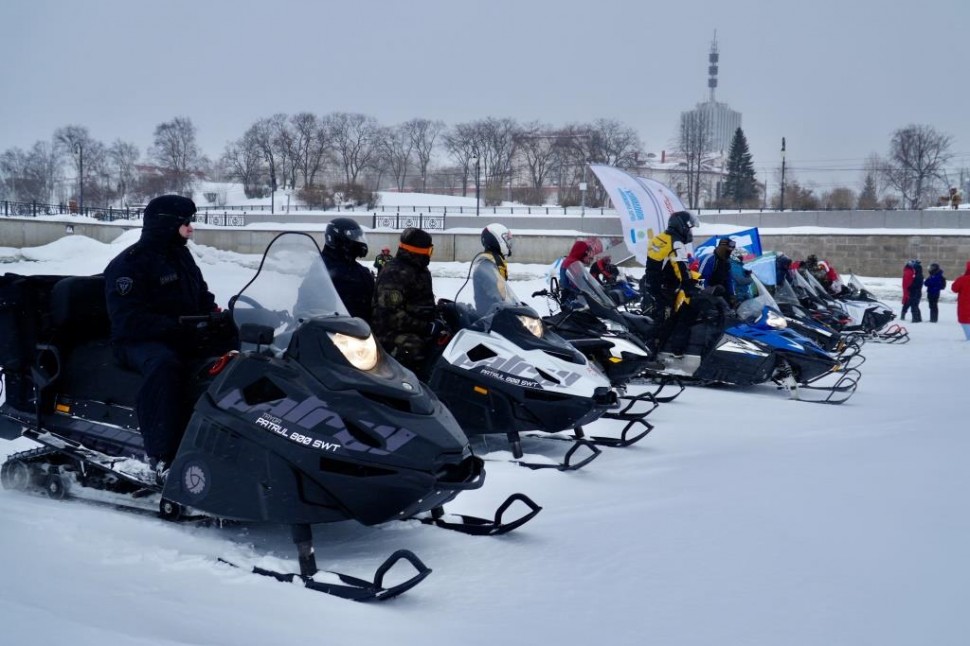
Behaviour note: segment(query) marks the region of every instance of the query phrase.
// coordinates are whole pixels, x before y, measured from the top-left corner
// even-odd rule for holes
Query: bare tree
[[[404,129],[408,132],[413,148],[417,170],[420,174],[421,180],[421,191],[426,193],[428,173],[436,140],[444,130],[445,126],[444,122],[417,118],[408,121],[403,124]]]
[[[937,131],[930,126],[913,124],[895,131],[891,140],[889,157],[884,176],[888,183],[900,193],[907,208],[918,209],[926,205],[929,196],[934,195],[934,182],[943,180],[943,169],[952,156],[949,151],[951,144],[951,137]]]
[[[591,137],[588,144],[588,156],[590,160],[621,168],[631,168],[635,166],[641,153],[642,145],[639,136],[635,130],[615,120],[601,119],[593,123],[589,131]]]
[[[455,161],[460,172],[461,177],[462,197],[467,196],[467,189],[469,182],[469,177],[476,165],[482,162],[478,159],[476,130],[474,124],[470,123],[456,124],[456,125],[445,133],[443,137],[446,148],[449,154]],[[476,183],[479,178],[475,177]]]
[[[313,186],[317,175],[323,168],[326,157],[328,142],[327,133],[320,119],[312,113],[303,112],[292,116],[290,122],[295,138],[294,150],[296,167],[302,177],[303,185],[309,187]]]
[[[357,183],[358,177],[363,169],[369,165],[376,152],[376,140],[380,127],[377,121],[372,117],[357,113],[347,113],[339,112],[328,115],[324,118],[328,135],[339,163],[342,167],[346,183],[348,187]]]
[[[262,157],[262,161],[265,165],[260,166],[268,175],[268,184],[270,193],[278,189],[279,179],[284,179],[286,185],[287,160],[290,153],[289,143],[292,139],[286,135],[287,125],[287,118],[285,114],[279,113],[271,117],[260,119],[249,128],[243,138],[244,155],[256,154]],[[244,157],[240,160],[244,163],[249,162]]]
[[[196,141],[196,129],[190,118],[184,117],[177,117],[171,121],[159,124],[154,130],[154,144],[149,155],[166,171],[168,189],[184,194],[190,190],[194,174],[203,162],[203,157]]]
[[[128,205],[128,196],[135,184],[136,174],[135,165],[140,157],[140,151],[134,144],[117,139],[106,152],[112,169],[118,178],[117,189],[117,195],[121,205]]]
[[[694,209],[699,207],[702,172],[710,168],[707,154],[711,147],[712,137],[711,125],[706,112],[699,110],[693,110],[682,114],[678,143],[678,150],[683,157],[688,199],[688,208]]]
[[[414,141],[406,123],[393,127],[380,129],[376,139],[376,144],[378,151],[376,157],[380,158],[382,170],[386,169],[394,178],[396,188],[400,191],[405,190],[407,176],[414,160]]]
[[[264,188],[261,182],[265,169],[263,152],[252,132],[252,127],[239,141],[228,144],[222,156],[222,162],[226,167],[228,177],[241,183],[247,198],[263,197],[265,195]]]
[[[517,158],[525,165],[529,179],[530,187],[538,193],[535,197],[540,197],[547,180],[555,165],[557,157],[557,133],[551,126],[540,124],[538,121],[523,125],[518,138]]]
[[[276,150],[279,159],[280,175],[282,179],[282,188],[296,189],[296,178],[299,166],[299,159],[298,136],[292,128],[286,115],[279,114],[273,116],[272,125],[274,129],[272,144]]]
[[[75,181],[72,192],[77,199],[79,191],[83,192],[82,185],[86,186],[88,172],[92,167],[91,162],[96,152],[94,142],[87,128],[79,125],[70,125],[56,129],[53,136],[54,144],[54,153],[59,164],[64,159],[72,169]],[[87,169],[83,168],[87,163]],[[82,178],[82,172],[86,176]]]
[[[821,200],[822,205],[827,209],[848,210],[855,208],[857,201],[857,197],[855,193],[851,188],[845,187],[837,187],[822,195]]]
[[[485,203],[496,204],[502,202],[503,184],[512,180],[512,163],[521,130],[515,119],[489,117],[469,125],[473,140],[473,151],[481,166],[484,185]]]
[[[36,142],[30,151],[24,151],[19,148],[12,148],[0,155],[0,177],[5,197],[18,201],[46,203],[50,202],[54,190],[57,165],[57,157],[52,146],[44,142]]]

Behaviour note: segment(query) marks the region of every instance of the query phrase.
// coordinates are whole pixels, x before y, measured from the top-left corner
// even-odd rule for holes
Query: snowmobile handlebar
[[[204,315],[178,316],[178,323],[183,326],[196,327],[203,327],[198,324],[221,324],[231,320],[230,312],[223,310],[219,310]]]

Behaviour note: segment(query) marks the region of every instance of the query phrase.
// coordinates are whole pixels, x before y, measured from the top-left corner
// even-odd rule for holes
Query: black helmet
[[[670,214],[667,226],[667,232],[676,240],[683,243],[690,243],[693,239],[691,228],[697,226],[698,222],[695,216],[686,211],[678,211]]]
[[[811,254],[806,257],[806,262],[809,268],[814,268],[818,263],[818,259],[815,254]]]
[[[503,257],[507,257],[511,256],[512,250],[512,235],[508,228],[501,224],[497,223],[488,224],[482,231],[481,236],[481,242],[484,249],[492,252],[497,253]]]
[[[328,223],[325,232],[325,248],[330,250],[337,255],[343,256],[349,259],[354,259],[366,256],[368,252],[368,248],[365,234],[357,222],[349,218],[337,218]]]

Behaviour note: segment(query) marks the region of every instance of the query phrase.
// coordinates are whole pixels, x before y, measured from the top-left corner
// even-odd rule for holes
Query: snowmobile
[[[861,374],[857,367],[861,362],[850,357],[842,360],[831,355],[808,338],[788,328],[788,323],[769,292],[756,276],[751,275],[754,296],[740,303],[732,316],[727,316],[727,325],[722,338],[718,340],[715,351],[706,356],[693,374],[695,378],[739,385],[751,385],[771,381],[788,391],[793,399],[834,404],[845,403],[856,390]]]
[[[651,392],[630,393],[629,388],[633,381],[643,375],[646,369],[658,366],[651,358],[651,353],[639,339],[629,333],[623,324],[607,319],[600,319],[585,305],[565,309],[541,318],[547,328],[565,339],[606,375],[617,394],[618,402],[617,408],[604,413],[603,418],[626,422],[620,436],[624,437],[634,428],[644,428],[643,436],[655,428],[645,419],[662,401]],[[533,298],[543,296],[555,300],[551,293],[544,289],[532,294]]]
[[[862,311],[862,327],[868,338],[878,342],[895,343],[906,343],[909,339],[908,331],[903,327],[893,322],[896,317],[893,309],[875,297],[862,283],[857,276],[850,274],[846,284],[849,293],[839,298],[850,308],[855,307],[858,311]]]
[[[666,373],[664,365],[657,361],[649,345],[658,335],[658,327],[650,317],[641,314],[634,308],[621,309],[592,276],[586,268],[577,263],[570,268],[570,277],[577,289],[578,294],[568,294],[560,288],[558,277],[552,276],[549,280],[549,289],[534,293],[533,297],[544,296],[551,300],[550,315],[542,320],[589,356],[610,378],[626,405],[618,418],[636,416],[630,410],[641,401],[649,401],[654,404],[674,401],[685,389],[679,376]],[[653,390],[634,395],[627,394],[627,385],[645,386],[649,381],[657,385]]]
[[[855,392],[860,375],[857,369],[846,365],[803,336],[786,329],[787,325],[764,285],[752,275],[753,297],[744,301],[734,313],[724,299],[710,290],[700,291],[690,298],[697,319],[685,330],[678,331],[689,335],[684,355],[675,355],[668,350],[669,346],[659,347],[655,358],[662,363],[663,369],[650,372],[656,375],[678,375],[682,378],[703,384],[721,383],[735,385],[753,385],[771,382],[787,390],[793,399],[831,403],[843,403]],[[650,321],[645,317],[627,316],[624,320],[637,321],[630,329],[647,344],[656,339],[657,331],[642,321]],[[585,297],[589,289],[580,272],[575,272],[574,283],[580,286]]]
[[[801,304],[791,284],[787,280],[775,286],[773,297],[780,313],[785,316],[787,327],[810,339],[826,351],[838,356],[845,363],[851,358],[853,367],[858,367],[865,361],[860,351],[866,339],[864,335],[852,332],[843,332],[824,323],[811,315]]]
[[[539,507],[520,493],[509,497],[492,520],[445,514],[443,506],[462,491],[482,487],[486,472],[451,413],[415,376],[382,351],[364,321],[349,316],[323,266],[319,249],[310,235],[289,232],[278,235],[267,248],[255,276],[230,301],[228,315],[238,330],[242,350],[206,362],[191,380],[197,391],[193,412],[167,478],[160,482],[146,463],[133,405],[141,377],[118,366],[111,352],[103,276],[4,276],[0,285],[0,323],[5,333],[0,352],[6,399],[0,408],[0,438],[32,438],[40,447],[9,456],[0,469],[1,484],[8,489],[41,489],[54,498],[67,496],[107,501],[129,508],[154,509],[163,518],[271,523],[290,525],[299,556],[299,574],[253,568],[254,572],[286,581],[297,581],[314,590],[360,601],[389,599],[420,583],[431,571],[411,552],[399,549],[380,566],[373,581],[317,570],[310,524],[355,520],[367,525],[408,518],[477,535],[509,532],[538,514]],[[384,575],[399,561],[408,561],[417,573],[401,583],[384,587]],[[529,512],[507,524],[501,517],[514,502],[524,502]],[[207,317],[188,317],[185,323],[198,332],[214,322]]]
[[[600,454],[597,444],[628,445],[641,439],[646,433],[631,437],[586,437],[583,426],[600,418],[617,403],[616,395],[606,377],[570,344],[544,326],[536,311],[522,302],[492,262],[480,254],[471,264],[468,281],[459,289],[454,300],[439,300],[439,310],[453,335],[434,365],[429,382],[432,389],[454,414],[465,433],[485,443],[491,435],[504,434],[516,462],[530,468],[579,469]],[[572,445],[559,463],[524,461],[523,436],[547,439],[564,439],[558,434],[572,430]]]
[[[848,281],[848,294],[837,297],[831,294],[806,269],[798,269],[793,274],[794,283],[799,286],[798,294],[809,307],[813,307],[817,311],[828,311],[838,329],[846,333],[854,333],[863,338],[880,342],[894,343],[908,341],[908,335],[904,329],[897,325],[891,323],[895,316],[893,310],[878,300],[860,284],[857,278],[853,277]]]

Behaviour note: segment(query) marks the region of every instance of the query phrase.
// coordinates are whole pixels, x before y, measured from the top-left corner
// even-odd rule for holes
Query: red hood
[[[585,256],[590,247],[588,243],[578,239],[573,245],[569,253],[566,258],[565,263],[567,265],[578,260],[582,260]]]

